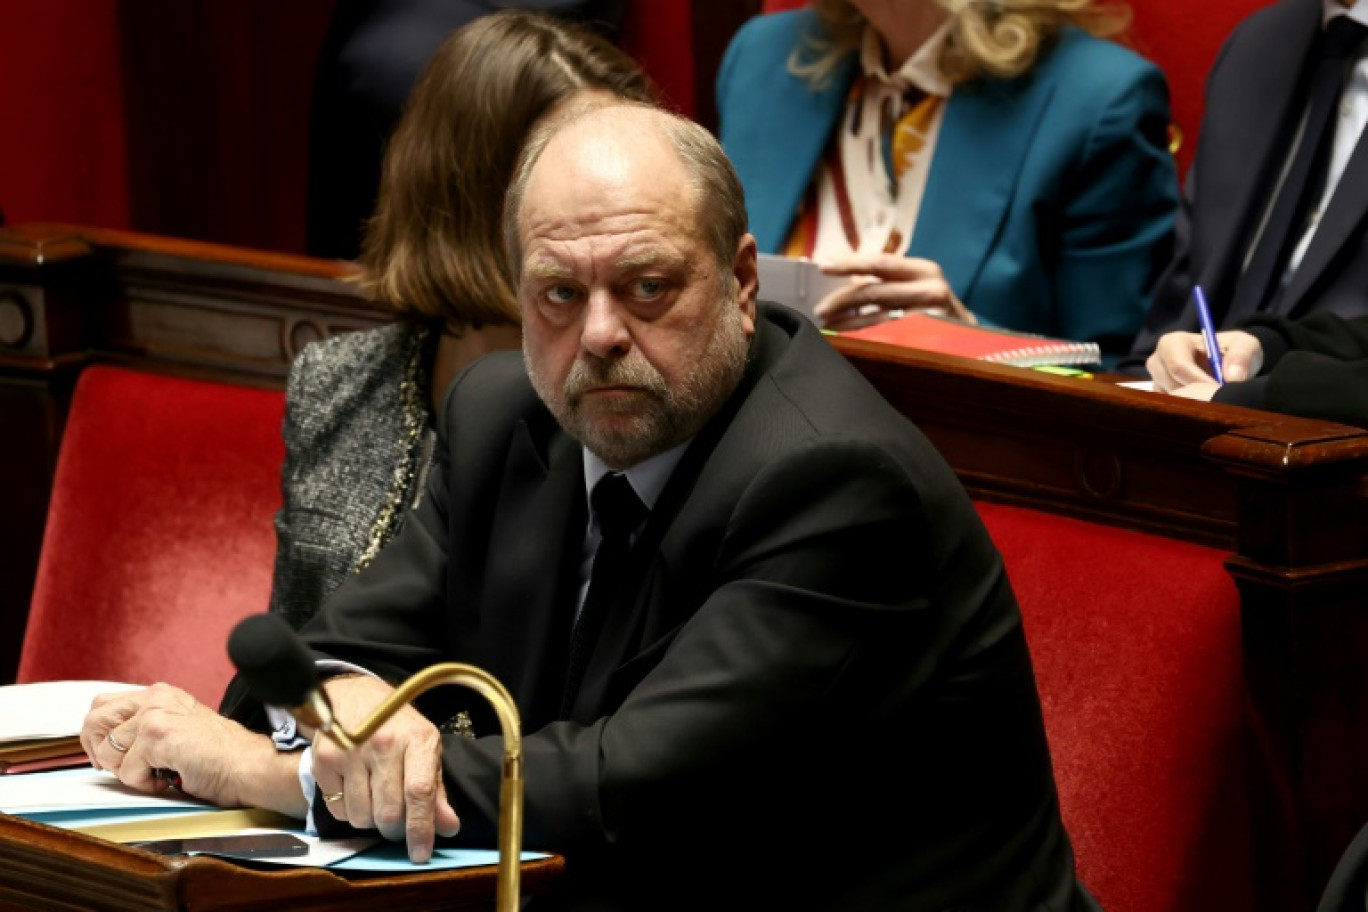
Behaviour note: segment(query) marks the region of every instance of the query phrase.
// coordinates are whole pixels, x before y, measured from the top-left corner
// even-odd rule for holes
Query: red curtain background
[[[0,172],[0,206],[9,221],[69,221],[115,227],[129,226],[129,208],[121,79],[117,41],[118,0],[8,0],[0,6]]]

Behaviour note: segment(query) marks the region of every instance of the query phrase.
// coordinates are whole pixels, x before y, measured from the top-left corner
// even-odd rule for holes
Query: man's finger
[[[454,836],[459,832],[461,825],[459,816],[447,796],[444,785],[439,788],[439,791],[434,820],[436,833],[441,836],[446,837]]]
[[[431,858],[435,834],[436,808],[441,789],[440,751],[430,742],[416,745],[406,753],[403,774],[403,801],[405,808],[405,837],[411,862],[424,863]]]

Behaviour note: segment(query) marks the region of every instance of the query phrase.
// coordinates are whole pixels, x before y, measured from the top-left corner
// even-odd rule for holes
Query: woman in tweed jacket
[[[648,80],[624,53],[589,30],[535,12],[503,11],[486,15],[452,32],[427,65],[387,147],[376,210],[365,231],[358,280],[368,297],[394,310],[398,321],[382,328],[343,334],[305,347],[293,363],[288,384],[284,428],[283,504],[276,518],[278,546],[270,608],[299,628],[346,576],[365,566],[397,531],[407,510],[420,496],[433,453],[433,414],[449,381],[468,363],[489,351],[519,346],[518,314],[499,234],[502,196],[524,138],[537,119],[578,92],[597,89],[640,101],[656,100]]]

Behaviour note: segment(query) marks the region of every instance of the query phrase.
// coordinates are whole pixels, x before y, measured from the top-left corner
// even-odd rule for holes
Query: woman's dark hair
[[[360,258],[362,269],[357,281],[367,296],[414,320],[452,326],[519,323],[514,290],[501,240],[500,222],[504,194],[525,138],[540,117],[581,90],[600,90],[637,101],[656,103],[656,91],[633,60],[610,42],[586,28],[534,12],[506,10],[482,16],[448,35],[424,70],[387,145],[375,212],[367,225]]]

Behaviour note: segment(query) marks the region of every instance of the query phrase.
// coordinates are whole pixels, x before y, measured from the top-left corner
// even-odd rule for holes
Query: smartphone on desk
[[[169,839],[130,843],[139,848],[165,855],[202,853],[249,859],[254,858],[271,858],[303,856],[309,852],[309,844],[296,836],[288,833],[260,833]]]

